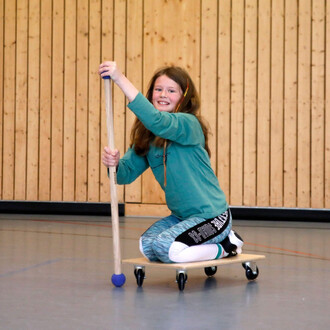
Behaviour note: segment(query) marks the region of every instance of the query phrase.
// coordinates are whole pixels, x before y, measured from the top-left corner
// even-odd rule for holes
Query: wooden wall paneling
[[[181,66],[188,71],[196,86],[198,88],[200,81],[200,17],[200,0],[174,0],[170,1],[164,0],[155,0],[144,2],[144,22],[145,26],[144,53],[144,87],[146,88],[154,72],[160,67],[166,65],[176,65]]]
[[[61,201],[63,196],[63,82],[64,60],[63,56],[64,48],[64,0],[60,1],[54,1],[52,10],[53,14],[52,45],[52,107],[51,130],[51,201]]]
[[[298,10],[296,1],[286,1],[285,4],[285,56],[284,71],[284,166],[283,207],[297,207],[297,202],[296,194],[297,190],[297,49],[297,26],[298,22],[297,11]]]
[[[270,206],[277,207],[283,206],[283,87],[283,78],[284,60],[283,56],[284,48],[284,0],[272,1],[272,21],[271,68],[271,130],[270,169]]]
[[[146,217],[150,216],[153,217],[164,217],[169,215],[170,213],[169,209],[168,209],[166,204],[162,204],[138,203],[128,203],[125,207],[125,215],[130,216],[139,216]]]
[[[240,0],[232,2],[232,28],[231,79],[231,137],[230,135],[231,145],[230,155],[231,159],[230,173],[230,204],[235,205],[242,205],[243,199],[243,107],[244,89],[243,85],[244,77],[244,9],[244,1]]]
[[[259,1],[258,14],[258,67],[257,71],[258,79],[257,93],[258,97],[257,108],[257,188],[257,195],[256,206],[269,206],[270,164],[270,80],[271,41],[271,0],[265,0],[263,1]]]
[[[126,74],[126,59],[127,55],[126,50],[126,40],[127,30],[126,32],[127,19],[126,14],[127,4],[126,0],[115,0],[114,9],[114,57],[113,57],[120,69]],[[115,145],[118,150],[123,154],[125,147],[125,119],[126,107],[127,101],[122,91],[116,86],[114,86],[113,95],[114,122],[115,128]],[[117,186],[118,202],[124,202],[124,186]]]
[[[200,38],[200,1],[195,0],[191,1],[171,1],[158,0],[145,3],[144,14],[145,21],[144,42],[144,68],[143,70],[145,90],[155,70],[164,65],[178,65],[183,67],[188,70],[197,88],[199,84],[200,52],[200,46],[199,42]],[[143,186],[142,195],[142,199],[143,203],[165,203],[164,195],[159,185],[155,181],[149,169],[142,177]]]
[[[100,150],[101,146],[100,135],[100,116],[101,106],[100,102],[101,92],[101,80],[97,72],[101,57],[100,49],[101,43],[101,0],[91,0],[89,5],[90,10],[89,15],[89,83],[88,106],[88,201],[95,202],[99,201],[100,173]]]
[[[101,28],[102,32],[101,47],[101,61],[109,60],[113,59],[113,39],[114,7],[114,1],[102,1],[102,24]],[[109,178],[107,175],[107,171],[102,162],[100,162],[100,202],[109,202],[110,198],[110,189]],[[102,153],[104,148],[107,144],[107,136],[106,113],[105,107],[104,88],[104,83],[100,77],[102,87],[101,88],[102,93],[101,104],[101,135],[100,156]],[[120,134],[115,127],[115,135]]]
[[[76,30],[77,0],[65,1],[65,20],[64,43],[64,103],[63,116],[64,120],[63,129],[63,201],[71,201],[75,200],[75,149],[76,142],[75,139],[75,124],[76,118],[75,114],[76,106],[76,46],[77,34]]]
[[[326,92],[325,121],[325,198],[324,207],[330,209],[330,64],[329,66],[330,60],[330,6],[326,5],[326,42],[325,40],[326,45],[326,59],[325,57],[326,63],[326,87],[325,94]]]
[[[2,47],[0,54],[0,198],[10,200],[109,201],[108,179],[100,158],[106,135],[103,88],[96,70],[101,60],[114,59],[136,86],[144,92],[154,71],[162,65],[171,64],[180,65],[188,70],[200,92],[202,103],[202,114],[211,124],[210,146],[212,151],[211,162],[217,173],[221,186],[233,205],[329,208],[330,204],[329,70],[327,63],[330,56],[329,44],[330,6],[323,0],[290,1],[252,0],[175,0],[171,1],[115,0],[110,1],[92,0],[59,1],[45,0],[6,0],[0,2],[0,40]],[[125,189],[119,188],[119,200],[130,205],[129,213],[164,215],[167,211],[162,190],[149,172]],[[135,117],[126,108],[126,101],[121,91],[114,86],[114,102],[116,129],[116,144],[123,155],[128,146],[130,130]]]
[[[141,91],[143,90],[143,16],[143,0],[128,0],[127,5],[127,59],[126,70],[128,79]],[[131,202],[138,203],[142,203],[142,180],[140,176],[139,178],[129,185],[125,186],[125,202],[129,203]],[[128,149],[130,142],[130,134],[132,126],[136,117],[131,111],[127,109],[126,112],[125,137],[125,148],[124,152]]]
[[[299,2],[298,52],[298,89],[297,94],[298,103],[297,126],[298,137],[297,148],[297,206],[300,207],[306,208],[310,207],[310,193],[311,171],[310,147],[311,131],[310,111],[311,103],[311,0]]]
[[[51,58],[52,54],[52,0],[44,0],[41,2],[40,13],[40,94],[40,102],[39,120],[40,124],[39,131],[39,175],[38,199],[42,201],[50,201],[51,163],[51,119],[52,85],[52,62]]]
[[[180,10],[180,4],[174,12],[170,12],[171,8],[171,4],[161,0],[157,0],[155,1],[146,1],[144,4],[144,27],[143,72],[143,91],[145,95],[150,81],[153,74],[159,67],[175,63],[177,58],[172,61],[173,54],[172,47],[175,47],[174,44],[175,37],[172,30],[173,22],[177,22],[178,16],[176,15]],[[165,204],[165,198],[164,193],[154,178],[154,177],[150,168],[142,175],[142,203],[159,204]]]
[[[2,186],[3,193],[2,198],[6,200],[14,200],[14,154],[15,111],[15,97],[16,65],[15,61],[16,49],[16,1],[6,1],[4,15],[5,19],[4,30],[4,71],[3,75],[4,79],[3,88],[3,98],[4,102],[3,107],[3,129],[2,172],[3,179]]]
[[[217,174],[221,186],[229,201],[230,193],[230,104],[231,86],[230,82],[231,70],[231,0],[220,0],[219,4],[218,27],[219,25],[218,38],[218,108],[217,137]]]
[[[28,59],[28,109],[27,132],[27,165],[26,200],[38,200],[38,177],[39,155],[39,106],[40,94],[39,96],[40,64],[39,60],[40,48],[40,0],[29,0],[29,30]]]
[[[244,166],[243,187],[243,205],[256,205],[256,164],[257,140],[256,136],[257,118],[257,53],[257,14],[258,4],[256,0],[246,0],[245,5],[245,32],[244,36],[245,40],[244,57],[244,142],[243,153],[244,157],[243,162]]]
[[[27,100],[28,72],[28,19],[29,13],[27,0],[17,0],[17,21],[16,25],[17,29],[16,52],[16,92],[15,127],[15,166],[14,199],[21,200],[26,200],[26,155],[27,133],[27,129],[26,125],[27,121],[27,106],[28,98]]]
[[[1,150],[0,155],[0,199],[2,199],[2,193],[3,195],[2,187],[3,175],[2,177],[3,159],[3,152],[2,154],[3,146],[3,138],[2,140],[3,134],[3,107],[4,103],[3,92],[3,86],[4,70],[3,72],[4,64],[4,11],[4,2],[3,0],[0,4],[0,45],[1,49],[0,54],[0,116],[1,120],[0,129],[0,146]]]
[[[324,66],[325,42],[325,3],[322,1],[312,1],[312,8],[312,82],[311,91],[312,95],[311,120],[311,199],[311,208],[320,208],[324,207],[324,157],[325,153],[324,144],[324,96],[325,70]]]
[[[217,50],[218,44],[217,40],[218,14],[218,2],[213,0],[202,0],[201,17],[201,75],[200,82],[201,113],[210,127],[209,142],[209,146],[211,153],[211,165],[216,173],[217,161]]]
[[[77,27],[76,42],[77,51],[76,55],[77,59],[76,68],[76,111],[75,132],[76,138],[75,153],[75,200],[80,202],[87,201],[87,190],[88,180],[87,175],[88,153],[88,89],[89,73],[88,69],[89,29],[89,0],[77,0]]]

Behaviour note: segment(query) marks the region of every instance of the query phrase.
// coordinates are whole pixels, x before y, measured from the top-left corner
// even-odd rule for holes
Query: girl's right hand
[[[111,150],[109,147],[105,147],[103,152],[102,155],[102,162],[107,168],[113,166],[118,166],[119,161],[120,157],[120,153],[117,149]]]
[[[102,77],[106,76],[110,76],[112,80],[116,83],[118,79],[122,74],[122,73],[117,66],[116,62],[112,61],[105,61],[99,65],[99,69],[98,71],[100,76]]]

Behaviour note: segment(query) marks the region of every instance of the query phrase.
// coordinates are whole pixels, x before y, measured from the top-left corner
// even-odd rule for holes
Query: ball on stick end
[[[114,286],[119,287],[120,287],[125,283],[126,279],[125,275],[123,274],[113,274],[111,280]]]

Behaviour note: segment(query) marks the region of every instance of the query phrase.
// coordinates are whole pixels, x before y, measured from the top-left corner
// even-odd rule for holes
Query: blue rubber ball
[[[113,274],[111,280],[114,286],[119,287],[120,287],[125,283],[126,279],[125,275],[123,274]]]

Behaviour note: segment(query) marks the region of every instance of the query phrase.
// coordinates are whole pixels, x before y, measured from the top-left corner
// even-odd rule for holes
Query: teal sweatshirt
[[[224,194],[219,185],[218,179],[211,167],[209,156],[204,148],[205,142],[203,131],[197,118],[193,114],[160,112],[140,93],[136,97],[128,106],[145,126],[149,130],[155,135],[168,140],[168,145],[166,151],[166,161],[167,181],[166,188],[164,185],[163,148],[155,147],[152,143],[146,156],[138,156],[131,147],[120,160],[117,171],[117,184],[130,184],[150,166],[154,176],[165,192],[166,202],[173,215],[181,219],[186,219],[192,217],[201,217],[207,219],[217,216],[227,210],[228,206]]]

